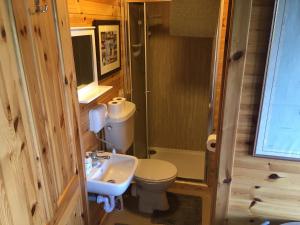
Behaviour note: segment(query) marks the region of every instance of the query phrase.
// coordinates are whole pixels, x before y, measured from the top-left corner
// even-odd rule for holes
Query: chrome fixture
[[[32,14],[41,13],[46,13],[48,11],[48,7],[47,3],[43,5],[41,5],[40,0],[36,0],[34,1],[35,3],[35,8],[34,10],[30,10],[31,15]]]
[[[105,151],[94,151],[92,152],[91,152],[87,155],[89,156],[93,159],[91,160],[107,159],[110,159],[110,156],[106,155],[99,155]]]
[[[97,135],[96,134],[96,138],[101,142],[110,146],[111,146],[112,150],[112,153],[115,154],[116,152],[116,147],[111,143],[107,141],[103,138],[102,138]],[[111,127],[110,128],[111,130]]]

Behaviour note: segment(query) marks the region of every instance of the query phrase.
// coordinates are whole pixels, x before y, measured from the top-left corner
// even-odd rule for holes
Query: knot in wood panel
[[[19,122],[19,117],[16,117],[13,123],[14,129],[16,133],[17,131],[17,130]]]
[[[37,204],[37,202],[35,202],[31,208],[31,215],[34,216],[36,210]]]
[[[9,122],[12,120],[12,116],[11,109],[10,105],[7,105],[6,109],[7,113],[7,118]]]
[[[68,85],[69,81],[68,83],[68,79],[65,75],[65,85]]]
[[[254,200],[250,203],[249,208],[250,209],[258,203],[256,202],[263,202],[260,198],[256,198],[256,197],[252,199]]]
[[[6,32],[4,27],[2,24],[1,29],[1,37],[4,42],[6,42]]]
[[[236,52],[231,56],[231,60],[236,61],[237,61],[243,57],[244,55],[244,51],[238,51]]]
[[[225,184],[230,184],[232,182],[232,178],[230,177],[223,180],[224,185]]]
[[[278,174],[274,173],[272,175],[271,173],[268,177],[269,180],[276,180],[284,177],[280,177]]]

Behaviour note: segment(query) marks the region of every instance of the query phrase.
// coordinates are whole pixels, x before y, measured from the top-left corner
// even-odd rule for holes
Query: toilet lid
[[[135,177],[140,179],[147,180],[154,182],[160,181],[163,180],[168,180],[177,176],[177,168],[171,163],[166,161],[155,159],[139,159],[137,168],[135,173]]]

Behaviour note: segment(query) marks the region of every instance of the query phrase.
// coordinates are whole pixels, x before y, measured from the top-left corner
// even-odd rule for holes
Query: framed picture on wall
[[[94,20],[92,25],[96,27],[96,49],[97,59],[98,77],[100,80],[107,77],[111,75],[115,72],[121,69],[120,45],[120,21],[116,20]]]

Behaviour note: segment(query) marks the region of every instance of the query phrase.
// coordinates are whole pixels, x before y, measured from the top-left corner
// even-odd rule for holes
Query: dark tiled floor
[[[169,201],[170,205],[170,209],[169,210],[165,212],[159,211],[155,211],[152,216],[151,220],[155,223],[159,223],[167,225],[201,225],[201,199],[196,197],[181,195],[177,195],[169,193],[168,196]]]
[[[107,219],[105,221],[104,225],[201,225],[201,207],[202,203],[200,198],[190,196],[180,195],[168,193],[168,197],[170,205],[170,209],[167,211],[156,211],[151,215],[140,213],[138,210],[138,199],[127,194],[123,195],[125,210],[123,211],[116,211],[108,215]]]

